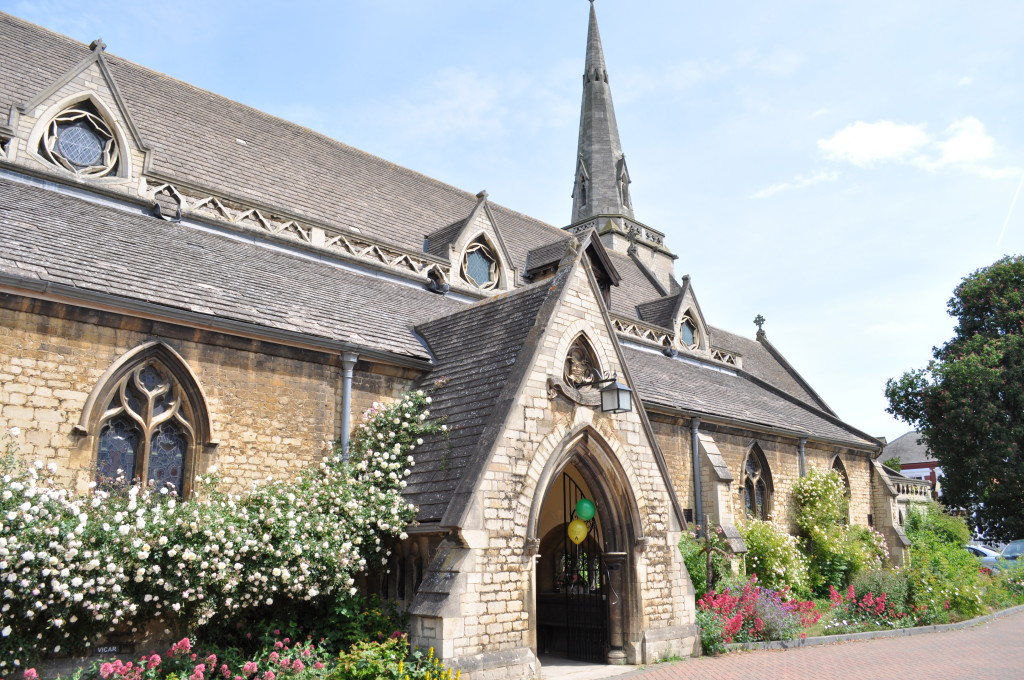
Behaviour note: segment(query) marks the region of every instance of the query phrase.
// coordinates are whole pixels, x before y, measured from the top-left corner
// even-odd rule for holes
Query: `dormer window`
[[[53,119],[47,127],[40,141],[39,153],[51,162],[82,177],[98,178],[117,174],[119,153],[115,136],[110,127],[95,108],[87,100],[64,110]]]
[[[463,257],[462,268],[463,277],[469,282],[482,289],[490,289],[497,286],[499,277],[498,268],[498,261],[489,248],[485,243],[478,241],[468,246]]]
[[[698,343],[698,333],[697,328],[693,321],[688,317],[684,317],[679,328],[679,337],[681,345],[691,349],[695,349]]]

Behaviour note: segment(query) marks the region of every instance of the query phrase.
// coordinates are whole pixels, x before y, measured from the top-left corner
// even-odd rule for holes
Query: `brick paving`
[[[1024,677],[1024,613],[1018,613],[962,630],[862,641],[778,651],[733,652],[723,656],[691,659],[642,671],[626,676],[632,680],[825,680],[1001,680]]]

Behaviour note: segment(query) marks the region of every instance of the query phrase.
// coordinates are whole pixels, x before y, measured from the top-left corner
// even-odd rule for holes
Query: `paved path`
[[[624,677],[633,680],[949,680],[1002,680],[1024,677],[1024,613],[1018,613],[962,630],[776,651],[734,652],[722,656],[692,659],[639,671]]]

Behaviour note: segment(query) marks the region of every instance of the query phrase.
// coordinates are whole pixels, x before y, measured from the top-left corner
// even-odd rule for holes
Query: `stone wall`
[[[94,442],[73,432],[88,397],[110,365],[127,352],[150,340],[163,340],[183,357],[205,391],[212,422],[212,440],[217,442],[199,468],[216,464],[228,490],[240,491],[266,476],[287,477],[318,459],[325,452],[328,442],[339,437],[340,371],[328,355],[270,347],[257,342],[227,339],[216,334],[70,306],[4,295],[0,309],[0,426],[21,428],[20,446],[23,457],[55,464],[63,481],[82,489],[91,479],[95,459]],[[367,383],[382,386],[389,381],[383,377]]]

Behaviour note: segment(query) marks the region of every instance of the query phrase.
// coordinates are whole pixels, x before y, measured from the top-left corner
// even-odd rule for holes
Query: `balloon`
[[[577,545],[583,541],[587,536],[588,532],[588,528],[585,522],[579,519],[576,519],[569,523],[567,532],[570,539]]]
[[[577,503],[575,507],[576,516],[585,521],[589,521],[594,517],[596,510],[595,504],[590,500],[586,498],[581,498]]]

